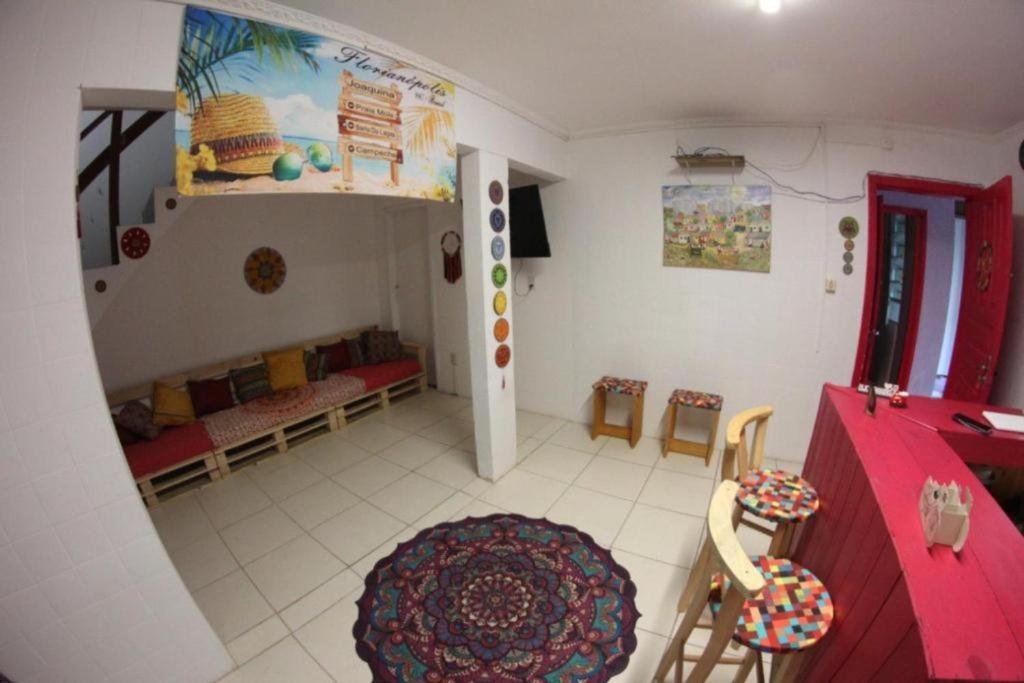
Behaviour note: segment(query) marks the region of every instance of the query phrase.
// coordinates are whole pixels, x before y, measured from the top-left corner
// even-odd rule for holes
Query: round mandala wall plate
[[[501,288],[507,283],[508,277],[508,273],[506,268],[504,265],[499,263],[492,268],[491,278],[495,287]]]
[[[498,368],[505,368],[511,360],[511,348],[506,344],[502,344],[495,350],[495,361]]]
[[[504,190],[502,185],[499,180],[494,180],[489,184],[488,191],[489,197],[492,203],[496,205],[501,203],[504,197]]]
[[[491,246],[491,253],[493,258],[499,261],[504,257],[505,251],[505,244],[504,239],[500,236],[496,236],[492,239]]]
[[[855,238],[859,233],[859,224],[855,217],[847,216],[841,219],[839,223],[839,232],[844,238],[851,239]]]
[[[506,224],[506,218],[504,213],[500,208],[495,208],[490,213],[489,219],[490,225],[493,231],[498,233],[502,232]]]
[[[844,249],[847,251],[853,251],[855,247],[855,242],[851,239],[846,239],[844,243]]]
[[[849,275],[853,273],[853,268],[852,264],[848,263],[847,263],[843,265],[843,272],[845,275]]]
[[[133,259],[137,259],[141,258],[147,254],[151,245],[151,239],[147,231],[140,227],[132,227],[123,233],[120,240],[120,248],[123,254],[128,257]]]
[[[504,342],[508,337],[510,330],[510,326],[507,320],[502,317],[495,322],[493,331],[495,339],[499,342]]]
[[[854,254],[851,252],[844,252],[843,257],[842,257],[844,262],[848,264],[852,262],[854,259]]]
[[[260,247],[250,253],[245,262],[243,272],[245,281],[253,291],[263,294],[269,294],[280,288],[286,277],[286,266],[282,255],[274,249],[269,247]]]
[[[493,301],[493,309],[496,314],[500,316],[504,315],[507,307],[507,299],[505,293],[500,291],[495,294]]]

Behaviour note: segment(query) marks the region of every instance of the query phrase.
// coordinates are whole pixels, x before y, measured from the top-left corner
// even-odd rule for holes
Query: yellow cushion
[[[308,381],[306,375],[302,348],[278,352],[266,352],[261,355],[268,369],[269,381],[274,392],[305,385]]]
[[[153,423],[157,425],[168,426],[182,425],[194,422],[196,418],[190,396],[186,391],[178,390],[159,382],[155,382],[152,399]]]

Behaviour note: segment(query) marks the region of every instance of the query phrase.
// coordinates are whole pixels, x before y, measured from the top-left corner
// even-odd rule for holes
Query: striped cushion
[[[272,392],[266,367],[263,363],[253,366],[229,371],[229,375],[237,397],[240,403],[245,403]]]
[[[325,379],[327,375],[328,361],[327,355],[307,350],[304,354],[304,363],[306,372],[307,380],[311,382]]]
[[[367,364],[367,360],[364,346],[360,338],[344,340],[348,347],[350,362],[352,368],[362,366]]]

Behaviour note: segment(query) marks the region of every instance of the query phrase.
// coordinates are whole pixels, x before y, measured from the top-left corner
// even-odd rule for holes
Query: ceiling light
[[[759,8],[763,13],[770,14],[778,13],[781,8],[781,0],[759,0]]]

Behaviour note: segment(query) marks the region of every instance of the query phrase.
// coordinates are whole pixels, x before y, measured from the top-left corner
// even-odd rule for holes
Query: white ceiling
[[[278,0],[283,3],[376,34],[465,74],[576,135],[653,123],[685,120],[800,121],[823,119],[884,121],[995,133],[1024,120],[1024,0],[784,0],[780,14],[763,15],[752,0]]]

